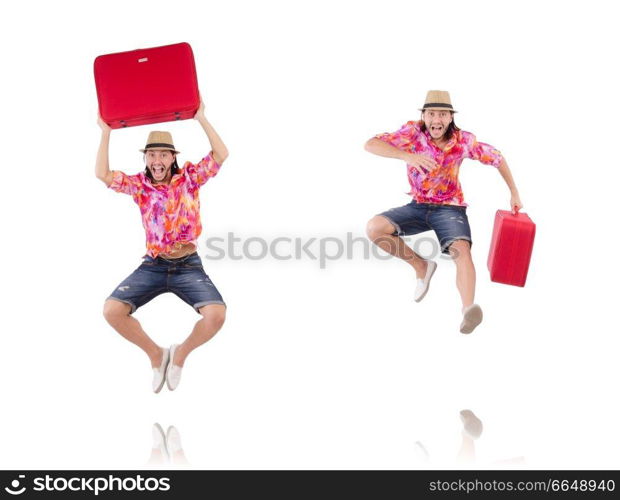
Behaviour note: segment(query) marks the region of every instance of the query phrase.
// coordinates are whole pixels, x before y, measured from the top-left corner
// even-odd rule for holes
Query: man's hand
[[[514,215],[516,215],[520,209],[522,209],[523,205],[517,192],[511,195],[510,205],[511,203],[511,210]]]
[[[204,103],[201,97],[199,107],[195,115],[194,114],[194,119],[199,120],[202,118],[206,118],[205,117],[204,113],[205,109]]]
[[[414,168],[418,173],[422,174],[426,174],[430,171],[438,167],[438,165],[435,160],[431,157],[425,155],[412,153],[405,153],[402,158],[406,163]]]
[[[404,161],[419,173],[424,175],[431,171],[439,166],[432,157],[426,155],[407,152],[400,149],[374,136],[365,143],[364,149],[373,154],[384,157],[398,159]]]
[[[109,132],[111,131],[111,127],[102,119],[99,113],[98,112],[98,116],[97,123],[104,133],[105,132]]]

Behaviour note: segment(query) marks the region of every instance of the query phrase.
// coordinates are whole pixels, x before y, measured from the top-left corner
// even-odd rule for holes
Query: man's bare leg
[[[159,346],[146,334],[137,320],[130,315],[131,307],[129,304],[113,299],[108,299],[104,304],[104,308],[103,313],[105,318],[112,327],[125,338],[139,347],[147,354],[150,359],[152,367],[157,368],[161,365],[163,354],[163,349]]]
[[[416,273],[417,278],[424,279],[428,265],[427,261],[410,248],[401,237],[393,235],[395,228],[393,224],[385,217],[379,215],[374,217],[367,223],[367,234],[371,241],[388,253],[401,259],[412,266]]]
[[[465,240],[456,240],[449,248],[450,253],[456,265],[456,284],[462,300],[462,310],[474,303],[476,276],[475,270],[471,254],[469,241]]]
[[[475,460],[475,442],[481,435],[483,428],[482,422],[478,418],[471,410],[462,410],[460,413],[461,421],[463,422],[462,439],[461,447],[457,456],[457,459],[462,462],[469,462],[473,463]]]
[[[193,330],[184,342],[177,347],[174,355],[173,364],[178,366],[183,367],[186,358],[196,348],[210,340],[221,328],[225,320],[226,310],[226,306],[221,304],[212,304],[203,306],[198,310],[203,317],[195,325]]]

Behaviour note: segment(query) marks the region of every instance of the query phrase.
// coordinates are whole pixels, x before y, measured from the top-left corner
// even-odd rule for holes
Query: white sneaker
[[[482,322],[483,316],[482,310],[478,304],[473,304],[464,309],[463,314],[463,318],[462,322],[460,326],[460,332],[466,334],[470,333]]]
[[[174,354],[178,346],[177,344],[173,344],[170,348],[170,362],[167,369],[166,374],[166,382],[168,387],[171,391],[175,390],[178,386],[180,382],[182,371],[182,367],[173,364]]]
[[[416,290],[415,288],[414,298],[415,302],[420,302],[425,296],[428,291],[430,281],[438,265],[433,261],[431,259],[428,263],[426,273],[424,279],[417,279]]]
[[[159,393],[162,388],[164,384],[166,371],[170,357],[168,348],[163,348],[163,354],[162,361],[159,368],[152,368],[153,374],[152,386],[154,393]]]
[[[177,452],[182,450],[180,434],[177,429],[173,426],[169,426],[166,437],[166,441],[168,449],[171,455],[173,455]]]
[[[159,424],[155,423],[152,428],[152,433],[153,443],[152,448],[155,450],[159,450],[162,459],[161,463],[168,461],[169,457],[169,453],[166,444],[166,437],[163,430]]]
[[[424,446],[420,441],[416,441],[416,443],[414,443],[414,452],[417,456],[419,460],[419,461],[428,462],[430,457],[428,452]]]

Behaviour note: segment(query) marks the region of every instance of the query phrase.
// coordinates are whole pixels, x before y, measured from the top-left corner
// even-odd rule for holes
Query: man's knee
[[[368,237],[373,241],[375,241],[380,238],[386,236],[393,234],[395,230],[394,226],[383,216],[375,216],[369,220],[366,227],[366,232]]]
[[[221,328],[225,321],[226,313],[226,306],[218,304],[214,304],[210,305],[206,305],[199,309],[199,312],[203,317],[211,326],[218,329]]]
[[[110,323],[112,323],[129,315],[131,311],[131,306],[128,304],[117,300],[111,299],[105,300],[103,311],[104,318]]]
[[[451,256],[454,260],[464,259],[471,259],[471,243],[467,240],[455,240],[449,247],[449,252]]]

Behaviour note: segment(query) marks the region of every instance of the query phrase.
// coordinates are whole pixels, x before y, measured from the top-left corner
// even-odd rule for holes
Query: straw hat
[[[423,108],[419,109],[421,112],[427,109],[440,110],[448,110],[456,113],[457,111],[453,109],[449,93],[446,91],[434,90],[430,90],[427,94],[425,102]]]
[[[140,150],[143,154],[148,150],[172,150],[175,154],[179,154],[180,152],[176,150],[173,144],[172,136],[169,132],[163,131],[153,131],[149,133],[149,134],[145,148]]]

